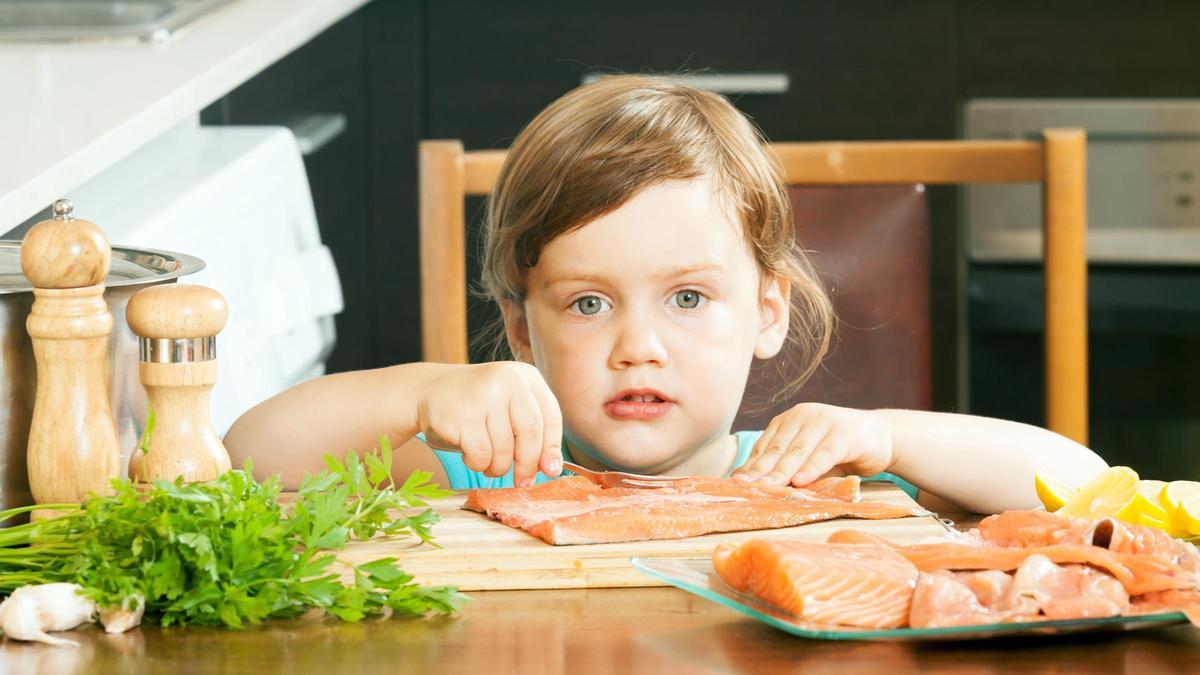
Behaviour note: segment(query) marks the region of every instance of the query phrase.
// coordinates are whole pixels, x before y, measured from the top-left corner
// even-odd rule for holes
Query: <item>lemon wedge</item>
[[[1177,517],[1175,522],[1192,535],[1200,535],[1200,495],[1187,497],[1181,502]]]
[[[1185,538],[1190,536],[1187,530],[1177,527],[1171,519],[1160,519],[1144,512],[1139,512],[1137,524],[1158,529],[1163,531],[1173,537],[1180,538]]]
[[[1072,518],[1091,518],[1114,517],[1131,522],[1137,522],[1139,513],[1137,499],[1139,479],[1137,473],[1129,467],[1118,466],[1108,468],[1076,491],[1056,513]]]
[[[1076,492],[1076,488],[1070,486],[1056,478],[1037,470],[1035,474],[1035,487],[1037,495],[1047,511],[1056,511],[1064,506],[1071,496]]]
[[[1139,508],[1140,518],[1153,520],[1165,523],[1169,520],[1169,514],[1160,500],[1160,496],[1166,485],[1165,481],[1155,480],[1140,480],[1138,486],[1137,500]]]
[[[1168,522],[1179,529],[1186,530],[1186,526],[1180,513],[1182,502],[1189,497],[1200,495],[1200,482],[1181,480],[1167,483],[1160,494],[1159,501],[1168,514]]]

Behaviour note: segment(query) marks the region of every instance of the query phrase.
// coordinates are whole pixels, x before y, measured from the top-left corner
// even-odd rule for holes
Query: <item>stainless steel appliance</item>
[[[0,41],[51,41],[134,40],[146,42],[166,42],[180,29],[230,0],[0,0]]]
[[[964,111],[963,134],[966,138],[987,139],[1037,138],[1043,128],[1061,126],[1084,127],[1088,134],[1088,258],[1095,262],[1177,264],[1200,262],[1200,100],[1125,99],[1121,100],[1072,99],[1043,100],[981,99],[968,102]],[[1039,189],[1036,185],[974,185],[965,189],[964,208],[968,227],[970,259],[982,261],[1032,261],[1041,257],[1041,221]]]

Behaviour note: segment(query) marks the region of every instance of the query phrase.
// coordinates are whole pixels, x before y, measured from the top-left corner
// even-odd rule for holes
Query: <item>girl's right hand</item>
[[[519,487],[531,486],[538,470],[552,478],[562,471],[562,415],[558,403],[539,371],[532,365],[520,362],[506,361],[452,366],[428,382],[420,395],[417,424],[431,447],[461,450],[466,467],[492,477],[503,476],[514,466],[514,484]]]

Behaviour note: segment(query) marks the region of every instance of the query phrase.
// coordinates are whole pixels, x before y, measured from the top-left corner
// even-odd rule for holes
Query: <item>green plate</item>
[[[822,624],[803,620],[790,613],[750,596],[736,592],[725,584],[714,572],[708,559],[659,559],[634,557],[629,560],[636,569],[685,591],[731,608],[787,633],[809,639],[898,641],[919,640],[967,640],[1022,635],[1054,635],[1106,631],[1123,631],[1177,624],[1187,620],[1182,612],[1167,612],[1115,617],[927,628],[870,629]]]

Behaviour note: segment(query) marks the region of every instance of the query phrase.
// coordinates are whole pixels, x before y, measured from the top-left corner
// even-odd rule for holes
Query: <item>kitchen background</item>
[[[454,137],[470,149],[503,148],[536,112],[592,73],[700,70],[723,74],[786,74],[786,92],[732,96],[772,140],[955,139],[966,134],[968,104],[997,99],[1147,99],[1150,109],[1166,100],[1200,99],[1200,3],[1065,0],[1055,2],[913,1],[872,0],[697,2],[612,0],[602,3],[436,0],[374,0],[200,112],[203,126],[277,124],[312,115],[342,115],[347,123],[334,140],[304,158],[322,239],[334,255],[346,308],[336,317],[337,343],[326,365],[333,372],[420,359],[416,152],[420,139]],[[1190,378],[1200,371],[1200,253],[1200,247],[1165,264],[1132,251],[1124,262],[1094,261],[1090,275],[1091,445],[1111,463],[1131,465],[1146,477],[1200,478],[1200,397]],[[1037,261],[970,252],[964,194],[956,188],[929,189],[933,406],[1042,424],[1041,283]],[[1200,227],[1191,171],[1200,176],[1199,123],[1192,132],[1143,129],[1125,142],[1182,143],[1183,161],[1159,167],[1152,152],[1135,168],[1168,181],[1161,202],[1122,223],[1091,213],[1092,222],[1132,230],[1131,245],[1165,213],[1180,231]],[[470,312],[473,330],[488,321],[490,308],[477,303]],[[1091,191],[1131,189],[1128,184],[1096,184],[1094,167]],[[467,204],[477,223],[481,203]]]

